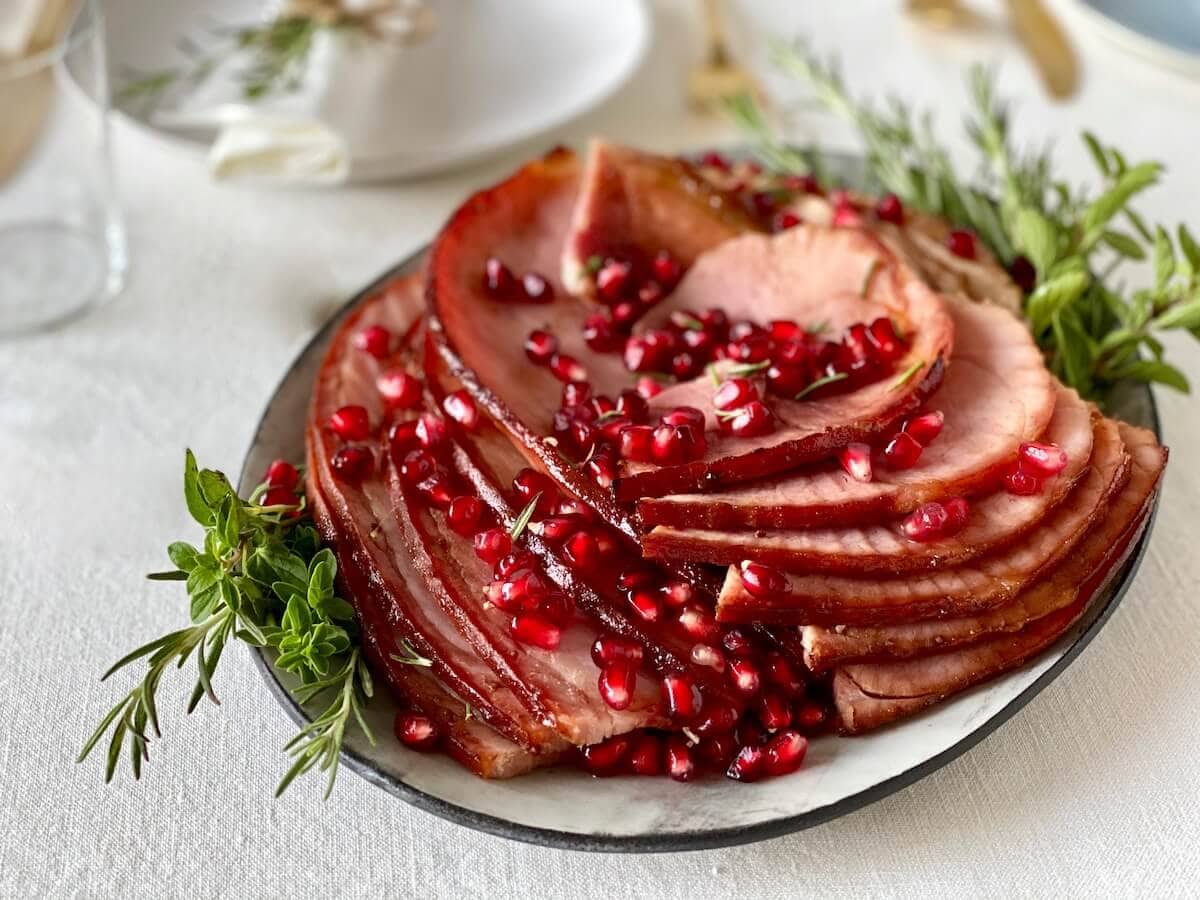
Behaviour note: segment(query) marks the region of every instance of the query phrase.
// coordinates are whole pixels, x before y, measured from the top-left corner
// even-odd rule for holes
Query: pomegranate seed
[[[700,742],[696,748],[696,753],[702,762],[715,769],[725,769],[740,749],[735,734],[722,734],[720,735],[711,735]]]
[[[636,385],[636,390],[640,396],[647,400],[653,398],[662,392],[663,388],[661,384],[653,378],[649,377],[642,377],[637,380]]]
[[[559,645],[561,638],[561,631],[560,627],[547,619],[535,613],[522,613],[513,617],[511,628],[514,638],[522,643],[529,644],[547,650],[555,650]]]
[[[500,528],[492,528],[480,532],[474,536],[473,544],[476,555],[485,562],[494,565],[503,557],[510,553],[512,547],[511,538],[508,532]]]
[[[790,696],[795,696],[803,692],[805,688],[805,682],[796,671],[791,662],[779,652],[771,651],[764,657],[764,675],[767,682],[783,691]]]
[[[812,701],[804,701],[795,708],[794,719],[797,727],[806,732],[813,732],[821,728],[827,720],[827,712],[822,706]]]
[[[716,648],[710,645],[697,643],[693,646],[691,652],[691,659],[693,663],[710,668],[718,672],[724,671],[725,667],[724,655]]]
[[[524,347],[527,357],[537,365],[547,365],[558,352],[558,341],[552,334],[543,330],[532,330],[525,340]]]
[[[668,606],[674,608],[682,607],[693,599],[694,591],[691,584],[682,580],[670,580],[661,590],[664,602]]]
[[[757,693],[761,685],[761,676],[758,666],[752,659],[743,657],[733,659],[728,666],[731,679],[736,689],[741,693],[748,696]]]
[[[780,362],[775,362],[767,369],[766,376],[768,390],[772,393],[779,396],[793,397],[800,393],[810,383],[809,374],[806,367],[802,365],[791,365]],[[804,346],[798,343],[794,343],[789,346],[798,347]]]
[[[627,591],[650,585],[656,578],[656,573],[648,568],[638,565],[621,570],[617,575],[616,584],[620,590]]]
[[[802,222],[801,216],[790,210],[783,210],[776,215],[773,222],[773,230],[778,232],[795,227]]]
[[[685,406],[679,406],[664,414],[661,418],[661,423],[672,426],[687,425],[702,432],[705,424],[705,417],[703,412],[695,407]]]
[[[972,260],[976,259],[977,251],[976,238],[970,231],[956,229],[950,231],[946,239],[946,245],[952,254],[961,258]]]
[[[279,488],[294,491],[299,482],[299,472],[292,464],[283,460],[274,460],[268,468],[264,480],[266,484],[272,488]]]
[[[862,224],[862,217],[858,210],[851,205],[836,206],[833,212],[831,224],[835,227],[860,227]]]
[[[389,407],[399,409],[414,409],[420,405],[422,398],[422,386],[420,380],[402,369],[390,369],[381,373],[376,380],[376,386],[381,396]]]
[[[948,516],[945,507],[939,502],[933,501],[919,507],[902,521],[900,528],[904,535],[911,540],[919,542],[926,542],[940,537],[946,528]]]
[[[508,300],[513,298],[517,289],[516,279],[511,270],[496,258],[492,257],[485,261],[483,281],[484,290],[495,299]]]
[[[700,716],[693,729],[696,734],[703,736],[719,733],[727,733],[733,731],[738,719],[738,710],[728,702],[715,697],[708,697],[705,702],[700,712]]]
[[[774,430],[775,424],[774,416],[768,407],[760,401],[754,400],[744,406],[737,414],[726,423],[730,433],[737,437],[746,438],[768,434]]]
[[[721,637],[720,628],[716,621],[715,617],[709,610],[697,605],[693,605],[683,608],[678,617],[679,624],[692,639],[705,644],[716,643]]]
[[[644,310],[639,304],[627,301],[615,304],[611,309],[611,315],[614,326],[621,330],[628,331]]]
[[[790,593],[791,586],[784,574],[777,569],[749,560],[743,560],[738,567],[743,585],[753,597],[761,599],[771,597],[775,595]]]
[[[531,530],[552,544],[559,544],[566,540],[569,536],[582,528],[586,523],[583,517],[571,514],[561,515],[556,514],[530,526]]]
[[[505,579],[521,568],[531,569],[537,566],[537,559],[531,551],[521,550],[504,556],[495,563],[495,572],[498,577]]]
[[[418,417],[415,433],[419,444],[426,449],[435,450],[441,446],[447,437],[447,430],[445,422],[439,417],[430,413],[425,413]]]
[[[432,475],[435,470],[435,463],[431,455],[425,450],[418,449],[408,452],[402,462],[400,468],[402,478],[410,484],[417,484]]]
[[[822,189],[817,179],[811,175],[787,175],[783,181],[783,185],[786,189],[805,193],[819,195],[823,194]]]
[[[908,344],[896,333],[894,324],[889,317],[881,317],[871,322],[867,329],[867,338],[877,359],[884,363],[894,362],[904,355]]]
[[[635,739],[627,759],[627,766],[631,772],[638,775],[651,776],[660,775],[663,771],[663,751],[662,744],[658,738],[650,734],[642,734]]]
[[[675,719],[686,720],[691,718],[695,713],[698,707],[697,692],[694,685],[690,679],[683,675],[677,674],[667,674],[662,681],[662,691],[664,703],[670,715]]]
[[[355,334],[353,343],[356,348],[378,359],[386,358],[390,353],[391,335],[389,330],[379,325],[373,325],[364,328]]]
[[[735,729],[733,736],[737,747],[752,745],[760,745],[764,742],[765,733],[752,718],[743,717]]]
[[[568,382],[562,388],[562,407],[584,406],[591,398],[591,385],[587,382]]]
[[[855,442],[848,445],[839,452],[839,461],[844,471],[855,480],[861,482],[872,482],[873,472],[871,457],[871,448],[867,444]]]
[[[665,250],[656,254],[652,266],[655,279],[663,286],[673,286],[679,279],[681,272],[680,264]]]
[[[611,302],[618,300],[625,292],[630,282],[632,267],[629,263],[617,260],[607,260],[596,274],[596,288],[601,297]]]
[[[539,517],[544,517],[552,513],[557,503],[557,493],[555,483],[547,476],[528,467],[520,470],[514,477],[512,483],[512,490],[519,497],[522,504],[526,505],[538,497],[535,513]]]
[[[680,463],[702,458],[706,450],[706,442],[702,432],[693,426],[663,424],[655,428],[653,433],[652,448],[653,461],[662,465]]]
[[[593,644],[591,650],[592,659],[598,667],[604,667],[617,662],[627,662],[636,667],[642,662],[644,652],[642,646],[634,641],[614,635],[600,635]]]
[[[696,375],[703,363],[703,359],[698,359],[688,352],[681,352],[672,358],[670,366],[670,372],[677,380],[686,380]]]
[[[532,272],[523,274],[521,281],[522,292],[525,300],[532,303],[548,303],[554,300],[554,289],[542,275]]]
[[[475,431],[478,427],[480,420],[480,416],[474,400],[464,388],[448,394],[443,400],[442,406],[447,415],[468,431]]]
[[[910,432],[900,431],[893,436],[884,447],[882,455],[885,462],[889,468],[896,470],[903,470],[912,468],[920,458],[923,447]]]
[[[409,712],[401,712],[395,717],[394,730],[397,738],[408,748],[421,752],[427,752],[433,750],[437,744],[440,736],[438,727],[428,716]]]
[[[765,750],[760,746],[748,745],[742,747],[726,771],[727,777],[744,782],[752,782],[761,778],[765,773]]]
[[[348,446],[342,448],[335,453],[331,461],[332,467],[337,475],[344,480],[350,482],[360,481],[370,473],[374,464],[374,458],[372,453],[369,449],[359,446]]]
[[[615,410],[634,422],[641,422],[647,418],[649,410],[647,402],[635,389],[624,389],[617,397]]]
[[[959,497],[944,501],[943,506],[947,517],[945,526],[943,530],[943,535],[953,535],[962,530],[967,524],[969,516],[969,505],[966,499]]]
[[[792,720],[792,711],[786,698],[778,692],[772,691],[766,691],[759,698],[755,708],[756,714],[763,727],[769,731],[774,731],[788,726]]]
[[[565,354],[554,354],[549,361],[549,367],[552,374],[562,382],[581,382],[587,380],[587,371],[575,358]]]
[[[590,532],[580,530],[570,535],[566,540],[563,546],[563,554],[566,561],[572,568],[585,573],[595,573],[600,565],[600,554],[595,537]]]
[[[1018,456],[1020,467],[1024,470],[1038,477],[1045,478],[1059,474],[1068,464],[1067,454],[1058,445],[1051,443],[1025,442],[1020,445]]]
[[[599,353],[610,353],[622,347],[622,339],[608,318],[602,314],[598,313],[587,316],[583,328],[583,336],[588,347],[592,350]]]
[[[447,522],[454,532],[463,536],[472,536],[476,531],[483,512],[483,505],[479,498],[467,495],[454,498],[447,512]]]
[[[1013,280],[1024,293],[1031,293],[1037,284],[1038,274],[1031,261],[1023,255],[1019,255],[1014,258],[1009,268],[1009,273]]]
[[[794,730],[785,730],[776,735],[766,744],[764,765],[766,773],[772,776],[782,776],[796,771],[802,764],[809,744],[806,738]]]
[[[280,487],[274,487],[266,491],[261,497],[258,502],[258,506],[265,507],[282,506],[293,507],[298,505],[299,501],[293,490],[288,488]]]
[[[731,628],[723,635],[722,644],[727,651],[732,654],[747,654],[754,651],[755,645],[751,637],[745,632],[737,628]]]
[[[649,622],[658,621],[661,616],[661,606],[656,594],[644,589],[637,589],[629,593],[629,603],[642,620]]]
[[[661,371],[667,366],[667,358],[664,350],[670,348],[664,342],[652,339],[648,335],[631,337],[626,340],[622,355],[623,362],[626,368],[632,372]]]
[[[337,435],[345,440],[354,441],[366,439],[370,432],[370,423],[367,411],[364,407],[356,405],[348,405],[340,408],[331,415],[329,424],[331,428]]]
[[[612,455],[605,453],[596,453],[587,462],[585,468],[591,480],[601,488],[610,488],[617,477],[617,464],[615,459]]]
[[[608,415],[616,410],[616,403],[609,397],[605,395],[599,395],[592,399],[589,407],[599,416]]]
[[[666,740],[666,768],[669,775],[673,780],[684,782],[690,781],[695,775],[696,769],[690,749],[683,738],[677,735],[673,735]]]
[[[438,509],[447,510],[453,501],[454,495],[444,475],[436,472],[419,483],[416,487],[429,504]]]
[[[944,415],[939,409],[916,416],[903,424],[903,431],[909,434],[923,446],[928,446],[941,432],[944,426]]]
[[[653,453],[654,429],[649,426],[632,425],[622,428],[619,437],[619,451],[622,458],[638,462],[653,462]]]
[[[616,710],[626,709],[631,704],[636,683],[637,671],[635,666],[619,660],[603,668],[598,676],[598,689],[601,697],[607,705]]]
[[[1040,493],[1042,485],[1039,479],[1015,465],[1005,474],[1003,480],[1005,488],[1009,493],[1020,496],[1030,496]]]
[[[603,774],[612,772],[623,760],[630,747],[630,741],[627,735],[615,735],[597,744],[585,747],[581,751],[585,767],[591,774]]]
[[[713,396],[713,404],[715,408],[725,411],[741,408],[753,400],[757,400],[759,395],[753,383],[747,378],[738,377],[724,381]]]
[[[901,226],[904,222],[904,208],[899,198],[894,194],[887,194],[878,201],[875,211],[877,216],[880,220]]]
[[[758,191],[751,194],[750,201],[755,213],[761,218],[765,219],[771,217],[776,211],[777,202],[775,198],[771,193],[764,191]]]
[[[721,171],[728,171],[730,168],[730,162],[724,155],[716,151],[707,151],[700,158],[700,165],[717,169]]]
[[[414,419],[394,423],[388,430],[388,440],[393,452],[399,454],[419,444],[417,432],[419,420]]]

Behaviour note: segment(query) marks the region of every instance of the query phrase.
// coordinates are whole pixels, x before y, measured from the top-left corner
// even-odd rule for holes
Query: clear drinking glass
[[[108,121],[110,101],[103,18],[98,0],[80,0],[69,8],[70,22],[61,39],[47,49],[17,58],[0,58],[0,337],[55,327],[119,292],[126,268],[125,233],[115,195],[110,155]]]

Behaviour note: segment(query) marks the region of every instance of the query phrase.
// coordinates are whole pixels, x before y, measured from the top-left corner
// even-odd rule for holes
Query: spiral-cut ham
[[[1166,457],[1148,432],[1122,426],[1124,441],[1133,458],[1129,483],[1111,503],[1107,516],[1091,529],[1074,550],[1049,576],[1021,594],[1011,603],[976,616],[878,627],[806,625],[802,630],[806,664],[816,672],[853,662],[894,660],[937,654],[1021,629],[1076,602],[1080,589],[1096,572],[1110,569],[1115,558],[1140,534],[1154,498]]]
[[[1054,410],[1056,393],[1040,352],[1024,323],[998,307],[950,297],[944,299],[955,324],[955,340],[952,362],[941,387],[928,401],[928,407],[943,412],[946,421],[939,437],[924,450],[916,468],[898,471],[877,465],[872,482],[855,481],[835,463],[807,466],[775,477],[716,491],[644,499],[637,505],[642,524],[712,529],[789,528],[872,522],[908,512],[931,499],[980,493],[994,487],[1005,466],[1014,458],[1020,443],[1040,437]]]
[[[843,575],[810,574],[788,576],[789,592],[766,598],[754,598],[744,589],[736,567],[730,567],[718,604],[718,619],[725,622],[762,622],[780,624],[874,625],[973,615],[1006,603],[1065,558],[1091,526],[1106,515],[1109,501],[1123,488],[1128,478],[1130,461],[1119,436],[1116,423],[1102,418],[1096,426],[1093,454],[1085,479],[1023,539],[1004,549],[956,567],[895,577],[854,577]]]
[[[899,573],[938,569],[963,563],[1011,543],[1032,529],[1067,495],[1078,478],[1087,470],[1093,443],[1092,410],[1073,390],[1060,386],[1053,417],[1043,439],[1062,448],[1068,454],[1068,466],[1058,475],[1045,481],[1037,495],[1019,497],[1001,489],[972,501],[967,527],[953,536],[918,543],[905,537],[896,519],[871,525],[765,531],[728,531],[658,526],[643,538],[644,551],[649,558],[687,559],[732,564],[748,558],[790,571],[854,574],[865,572]],[[1006,463],[1015,463],[1015,450]]]

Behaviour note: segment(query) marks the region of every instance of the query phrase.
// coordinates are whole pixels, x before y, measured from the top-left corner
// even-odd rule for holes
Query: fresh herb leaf
[[[510,536],[513,541],[517,540],[527,527],[533,516],[542,493],[538,492],[527,504],[518,515],[514,521],[510,530]]]
[[[924,368],[925,364],[924,360],[916,360],[898,376],[891,386],[889,390],[898,390],[910,381]]]
[[[824,376],[811,383],[794,396],[794,400],[800,400],[814,392],[830,384],[839,382],[848,378],[848,374],[843,372],[839,372]]]
[[[771,360],[763,360],[755,363],[741,363],[733,365],[728,369],[726,374],[731,377],[742,377],[756,374],[769,368],[771,364]]]
[[[400,654],[391,654],[391,658],[396,661],[404,664],[428,668],[432,666],[432,661],[420,655],[407,638],[402,638],[397,646],[403,652]]]

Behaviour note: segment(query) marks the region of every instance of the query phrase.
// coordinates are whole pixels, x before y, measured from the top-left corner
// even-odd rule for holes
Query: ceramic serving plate
[[[1098,32],[1118,46],[1150,61],[1195,76],[1200,76],[1200,4],[1194,0],[1077,0],[1079,9]]]
[[[570,768],[548,769],[508,781],[486,781],[472,776],[444,755],[409,752],[390,733],[397,706],[381,690],[372,701],[367,715],[379,741],[374,747],[358,733],[347,738],[343,764],[377,786],[418,807],[468,827],[524,841],[573,849],[632,852],[700,849],[751,842],[803,829],[851,812],[915,782],[965,752],[1004,723],[1064,671],[1112,615],[1138,568],[1153,526],[1152,518],[1133,554],[1081,620],[1056,645],[1025,666],[885,730],[856,738],[824,737],[812,741],[803,769],[792,775],[746,785],[714,775],[686,785],[663,778],[624,776],[597,779]],[[341,316],[389,279],[419,266],[419,253],[366,287],[317,333],[290,368],[268,404],[242,469],[239,487],[243,495],[249,493],[273,459],[303,460],[305,415],[316,373]],[[1156,407],[1148,387],[1138,385],[1117,392],[1110,409],[1117,416],[1160,433]],[[272,666],[270,654],[256,650],[256,661],[274,697],[298,724],[308,723],[311,714],[289,694],[295,682]],[[833,165],[852,184],[861,166],[843,158]]]

